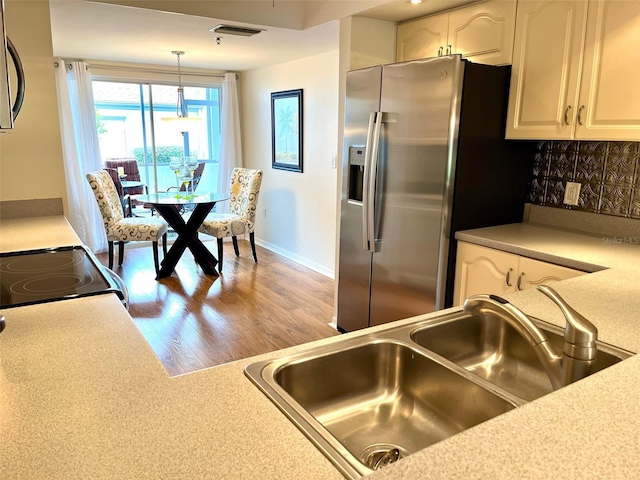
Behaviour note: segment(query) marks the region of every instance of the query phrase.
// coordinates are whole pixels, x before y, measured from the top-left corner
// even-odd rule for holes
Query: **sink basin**
[[[479,317],[467,315],[434,325],[418,329],[411,333],[412,340],[421,346],[461,366],[471,372],[501,387],[522,399],[532,401],[553,391],[550,381],[543,367],[530,346],[516,330],[503,320],[495,316],[487,316]],[[610,366],[631,355],[627,352],[598,342],[598,350],[595,363],[591,368],[590,374],[594,373]],[[536,321],[557,352],[562,352],[564,339],[562,329]]]
[[[464,370],[449,367],[407,344],[391,340],[373,340],[366,343],[345,348],[340,342],[332,351],[319,350],[279,361],[269,361],[249,366],[246,373],[307,435],[346,475],[354,478],[369,473],[373,470],[510,410],[516,406],[513,402],[488,390],[469,377]]]
[[[475,317],[461,310],[362,335],[350,335],[326,345],[248,365],[245,370],[247,376],[318,448],[348,478],[359,478],[385,465],[515,408],[552,391],[548,378],[529,344],[507,323],[495,316]],[[598,342],[597,360],[591,373],[601,370],[629,357],[632,353]],[[563,340],[561,328],[535,320],[558,350],[562,349]]]

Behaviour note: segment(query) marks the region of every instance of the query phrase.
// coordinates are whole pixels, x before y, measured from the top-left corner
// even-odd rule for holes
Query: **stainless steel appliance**
[[[125,285],[118,275],[100,264],[96,257],[84,246],[67,246],[54,248],[0,253],[0,308],[7,308],[108,293],[116,293],[122,302],[128,309],[128,295]]]
[[[473,64],[455,55],[373,67],[348,72],[346,89],[338,285],[337,322],[339,330],[350,331],[440,309],[452,305],[455,263],[454,233],[459,230],[521,221],[527,188],[528,163],[526,153],[530,145],[504,141],[506,107],[510,68]]]
[[[25,85],[24,72],[20,58],[11,40],[6,36],[4,0],[0,0],[0,131],[14,128],[14,121],[17,117],[24,101],[25,89]],[[12,90],[15,91],[15,100],[12,99]],[[11,81],[15,79],[15,85],[12,89]],[[12,63],[7,62],[10,57]]]

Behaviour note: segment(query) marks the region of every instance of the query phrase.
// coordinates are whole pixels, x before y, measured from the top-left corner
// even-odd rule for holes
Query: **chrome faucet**
[[[556,303],[564,315],[567,321],[564,334],[564,343],[562,353],[557,353],[546,336],[533,322],[528,316],[500,296],[482,294],[472,296],[466,299],[463,306],[464,311],[474,315],[495,315],[507,322],[523,336],[533,348],[538,358],[543,365],[548,375],[554,390],[583,378],[589,374],[596,357],[597,328],[590,322],[565,302],[554,289],[547,286],[540,286],[536,288]]]

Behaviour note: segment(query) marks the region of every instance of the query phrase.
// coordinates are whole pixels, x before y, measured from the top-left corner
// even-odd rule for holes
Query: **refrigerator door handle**
[[[376,182],[378,162],[379,141],[381,132],[383,112],[375,112],[375,124],[373,134],[371,153],[369,157],[370,159],[370,165],[368,181],[368,191],[367,220],[369,244],[369,251],[375,254],[375,204]]]
[[[370,113],[365,150],[365,154],[363,178],[362,205],[362,230],[363,250],[369,250],[368,206],[369,204],[369,190],[368,185],[369,171],[371,167],[370,156],[373,138],[374,124],[377,112],[372,112]]]

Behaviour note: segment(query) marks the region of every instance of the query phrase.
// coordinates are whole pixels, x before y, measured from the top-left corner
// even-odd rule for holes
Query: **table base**
[[[168,223],[178,235],[178,236],[162,261],[156,280],[170,276],[174,270],[176,265],[186,248],[189,248],[193,255],[197,264],[201,266],[205,274],[210,275],[219,276],[215,268],[218,263],[218,261],[208,249],[203,244],[198,237],[198,229],[215,204],[211,203],[196,204],[191,215],[186,222],[179,212],[176,205],[155,204],[154,207],[158,212]]]

